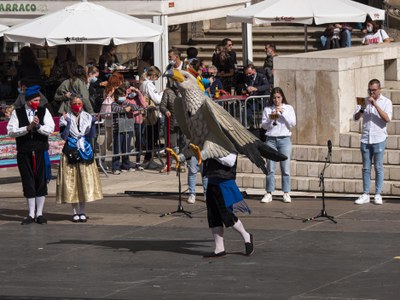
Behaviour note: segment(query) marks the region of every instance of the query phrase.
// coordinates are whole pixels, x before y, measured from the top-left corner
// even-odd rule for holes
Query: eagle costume
[[[181,130],[192,143],[198,146],[201,150],[201,159],[221,158],[226,156],[231,153],[239,153],[245,155],[267,175],[267,171],[264,158],[276,161],[282,161],[288,158],[264,143],[247,130],[244,126],[233,117],[221,106],[215,103],[201,91],[195,78],[189,73],[185,71],[176,69],[170,69],[165,72],[164,76],[173,79],[181,94],[181,97],[177,97],[174,103],[175,115]],[[191,150],[187,149],[182,153],[186,158],[192,155]],[[180,160],[184,159],[181,155]]]

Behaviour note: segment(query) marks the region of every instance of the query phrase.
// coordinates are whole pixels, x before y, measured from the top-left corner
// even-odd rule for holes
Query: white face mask
[[[373,31],[373,27],[369,26],[367,28],[367,32],[372,32]]]
[[[169,64],[174,65],[175,65],[175,61],[173,60],[169,60]]]

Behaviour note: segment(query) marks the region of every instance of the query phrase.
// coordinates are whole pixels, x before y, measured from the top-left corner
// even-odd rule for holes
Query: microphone
[[[328,148],[328,152],[330,156],[332,153],[332,144],[331,140],[328,140],[327,144]]]

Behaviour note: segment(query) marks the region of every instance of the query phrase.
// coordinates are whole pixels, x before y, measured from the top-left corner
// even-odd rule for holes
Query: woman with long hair
[[[283,196],[283,202],[287,203],[291,203],[290,190],[290,165],[292,148],[291,137],[291,128],[296,125],[296,118],[294,110],[292,106],[288,104],[284,93],[280,87],[276,87],[272,89],[271,96],[263,112],[262,121],[262,128],[266,130],[266,144],[272,148],[278,151],[282,154],[288,157],[287,160],[280,162]],[[272,193],[275,189],[275,180],[276,162],[272,160],[268,160],[267,167],[268,172],[266,180],[266,193],[261,201],[263,203],[267,203],[272,201]]]
[[[77,65],[72,72],[72,77],[66,80],[64,80],[58,88],[54,97],[55,101],[59,103],[59,107],[57,111],[61,114],[63,114],[70,111],[70,101],[74,95],[78,95],[83,102],[84,110],[92,115],[94,113],[92,105],[89,99],[89,92],[87,82],[87,76],[85,68],[79,65]]]
[[[364,37],[363,36],[362,44],[365,45],[373,44],[386,43],[390,43],[391,41],[390,37],[388,35],[384,29],[380,29],[378,25],[375,22],[371,21],[367,21],[366,24],[366,33]]]
[[[21,79],[28,78],[34,79],[38,81],[40,81],[41,70],[36,57],[31,47],[27,46],[24,47],[20,49],[20,63],[17,68],[17,81],[20,81]]]
[[[142,83],[140,86],[140,90],[144,97],[147,103],[146,116],[145,120],[146,130],[145,130],[147,142],[147,146],[146,153],[144,156],[143,167],[149,169],[156,169],[162,167],[153,162],[153,150],[155,145],[159,139],[159,125],[158,109],[164,92],[158,92],[155,83],[161,76],[161,72],[157,66],[151,66],[142,76]]]

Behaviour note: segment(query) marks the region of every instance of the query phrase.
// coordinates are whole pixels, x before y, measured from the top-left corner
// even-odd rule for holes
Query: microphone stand
[[[319,187],[320,186],[322,193],[322,209],[320,213],[317,216],[304,219],[303,222],[304,223],[315,219],[324,217],[336,224],[338,222],[336,221],[335,221],[333,216],[328,215],[325,209],[325,194],[324,175],[325,169],[329,166],[328,161],[330,164],[331,160],[331,148],[329,148],[328,153],[328,154],[325,159],[325,163],[319,177],[320,179]]]
[[[159,216],[162,217],[169,215],[172,215],[178,213],[182,213],[187,216],[187,217],[192,218],[191,214],[192,212],[185,211],[182,205],[182,200],[181,181],[181,174],[180,167],[177,167],[177,173],[179,185],[179,196],[178,207],[176,211],[168,212],[161,215]]]

